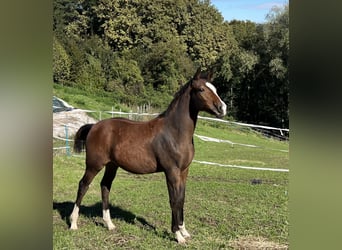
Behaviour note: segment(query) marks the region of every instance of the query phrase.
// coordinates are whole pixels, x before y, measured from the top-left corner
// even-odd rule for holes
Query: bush
[[[83,65],[80,71],[80,74],[76,81],[76,84],[81,88],[88,91],[95,91],[100,89],[104,89],[106,81],[106,80],[103,73],[100,60],[99,60],[94,57],[88,54],[87,63]]]
[[[70,72],[71,60],[70,60],[68,55],[64,48],[61,44],[57,39],[56,37],[53,37],[53,77],[54,81],[62,84],[68,81],[70,77]]]

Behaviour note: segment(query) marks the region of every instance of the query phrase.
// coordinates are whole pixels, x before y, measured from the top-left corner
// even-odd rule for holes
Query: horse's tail
[[[77,132],[74,139],[74,152],[79,153],[83,152],[82,151],[85,147],[86,139],[88,134],[90,130],[94,124],[86,124],[82,126],[81,126]]]

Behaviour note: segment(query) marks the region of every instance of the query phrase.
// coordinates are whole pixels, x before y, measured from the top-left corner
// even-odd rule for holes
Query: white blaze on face
[[[217,92],[216,87],[212,84],[208,82],[206,82],[206,86],[211,90],[213,91],[213,92],[218,98],[221,102],[222,106],[223,114],[226,115],[226,110],[227,106],[226,105],[221,99],[218,95]]]

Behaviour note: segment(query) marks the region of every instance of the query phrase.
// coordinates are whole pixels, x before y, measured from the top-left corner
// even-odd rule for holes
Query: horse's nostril
[[[221,104],[217,105],[215,105],[216,109],[220,112],[224,111],[223,110],[223,108]]]

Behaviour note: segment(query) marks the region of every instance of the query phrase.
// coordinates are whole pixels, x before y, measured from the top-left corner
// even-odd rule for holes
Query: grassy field
[[[61,98],[71,105],[78,108],[83,109],[95,111],[99,111],[99,112],[92,112],[87,114],[98,120],[101,119],[110,118],[111,114],[105,112],[101,112],[101,116],[99,113],[100,111],[111,111],[113,107],[115,111],[131,112],[129,111],[137,112],[137,105],[118,104],[118,97],[115,96],[115,93],[101,92],[91,92],[71,87],[62,86],[58,84],[53,84],[53,95]],[[160,110],[155,110],[151,107],[149,111],[151,113],[160,112]]]
[[[170,229],[171,216],[164,174],[138,175],[130,174],[120,169],[112,187],[110,198],[112,219],[117,228],[112,232],[103,227],[100,186],[103,171],[95,178],[82,202],[77,231],[68,231],[70,215],[76,195],[78,183],[84,172],[84,155],[68,157],[61,151],[54,154],[53,163],[53,244],[55,249],[231,249],[286,249],[289,241],[288,180],[288,173],[239,169],[192,163],[187,184],[185,208],[185,222],[192,237],[183,247],[177,244]],[[199,120],[195,134],[228,140],[238,143],[258,145],[258,149],[224,143],[206,142],[195,137],[195,160],[206,161],[224,164],[289,169],[289,153],[280,150],[289,150],[288,142],[282,142],[266,138],[248,129],[208,122]],[[253,180],[260,180],[259,184],[253,184]]]

